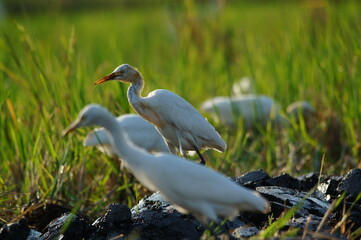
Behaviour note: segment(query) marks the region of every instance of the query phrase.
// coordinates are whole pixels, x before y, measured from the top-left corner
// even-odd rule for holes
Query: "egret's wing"
[[[166,146],[162,136],[159,133],[153,125],[138,115],[134,114],[127,114],[126,116],[122,115],[123,116],[116,118],[123,130],[126,131],[130,140],[136,145],[148,151],[153,151],[168,152],[168,148]]]
[[[212,125],[189,103],[185,100],[179,96],[169,91],[165,90],[157,90],[150,93],[147,98],[147,103],[150,108],[157,112],[160,122],[164,124],[170,125],[182,131],[190,132],[193,136],[202,138],[206,140],[213,140],[218,139],[222,143],[219,145],[225,145],[223,141]]]
[[[83,142],[83,145],[86,146],[95,146],[101,144],[110,144],[109,138],[106,133],[104,129],[105,128],[97,128],[87,134]]]
[[[205,199],[210,202],[229,204],[236,204],[248,197],[246,196],[255,194],[251,191],[246,189],[234,183],[226,177],[208,168],[187,160],[180,160],[178,157],[169,155],[162,156],[164,162],[162,164],[167,165],[167,168],[162,167],[158,169],[158,173],[159,179],[158,186],[161,186],[159,190],[165,193],[170,193],[179,198],[190,198],[190,193],[193,200],[203,200]]]

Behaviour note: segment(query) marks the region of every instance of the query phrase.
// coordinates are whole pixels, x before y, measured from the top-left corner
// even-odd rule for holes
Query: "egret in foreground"
[[[117,121],[120,126],[127,134],[130,140],[137,146],[146,150],[150,152],[169,152],[167,147],[163,138],[155,128],[154,126],[142,118],[138,115],[134,114],[124,114],[118,117],[117,116]],[[87,135],[83,142],[84,146],[93,146],[97,147],[100,151],[110,156],[114,156],[116,154],[112,147],[108,136],[104,128],[98,128],[93,131],[87,134]]]
[[[116,68],[113,72],[97,81],[95,85],[111,80],[115,80],[131,84],[128,90],[128,98],[129,102],[135,111],[146,120],[152,123],[166,140],[167,146],[172,153],[176,154],[177,148],[184,157],[186,151],[196,151],[201,159],[201,163],[205,165],[205,161],[200,151],[203,148],[207,149],[210,148],[222,152],[226,149],[226,145],[219,134],[214,128],[192,105],[182,98],[174,93],[167,90],[161,89],[150,92],[147,97],[141,97],[141,92],[144,85],[143,77],[138,70],[127,64],[123,64]]]
[[[93,125],[99,125],[105,128],[113,148],[118,156],[123,159],[125,165],[143,185],[152,191],[159,191],[166,200],[176,205],[177,209],[184,213],[191,213],[200,221],[204,224],[208,224],[209,220],[217,222],[219,216],[227,218],[235,217],[239,210],[248,211],[259,211],[264,212],[268,211],[268,202],[258,193],[238,185],[230,180],[226,177],[206,167],[180,157],[165,153],[153,155],[142,149],[134,145],[129,139],[125,132],[118,123],[113,115],[101,106],[94,104],[86,106],[79,114],[78,117],[63,133],[65,135],[77,128]]]

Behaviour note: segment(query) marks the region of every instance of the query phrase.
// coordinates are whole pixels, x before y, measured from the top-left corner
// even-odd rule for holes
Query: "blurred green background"
[[[116,115],[131,112],[126,96],[127,85],[114,82],[98,86],[92,85],[96,80],[109,73],[120,64],[127,63],[137,67],[143,75],[146,83],[143,95],[157,88],[172,90],[198,108],[203,101],[212,97],[230,95],[232,84],[244,76],[250,77],[256,93],[271,96],[285,109],[288,104],[297,100],[308,100],[317,111],[316,117],[310,125],[300,124],[281,130],[266,128],[255,134],[242,130],[228,131],[210,119],[228,144],[228,150],[222,154],[210,150],[205,153],[210,167],[230,176],[236,176],[261,167],[272,176],[285,172],[297,175],[312,171],[319,172],[323,161],[322,173],[340,175],[355,167],[360,167],[361,79],[361,8],[358,1],[225,1],[117,1],[113,0],[101,1],[44,1],[17,1],[8,0],[0,2],[0,93],[0,140],[0,207],[4,210],[0,216],[6,222],[18,217],[24,207],[34,202],[63,201],[80,211],[96,216],[108,203],[116,201],[133,205],[147,193],[126,171],[119,172],[118,163],[94,149],[86,149],[81,145],[86,130],[63,139],[61,132],[85,105],[94,102],[104,105]]]

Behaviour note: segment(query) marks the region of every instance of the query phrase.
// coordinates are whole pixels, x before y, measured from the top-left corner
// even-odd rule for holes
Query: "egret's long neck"
[[[110,137],[110,141],[117,155],[121,158],[127,162],[130,168],[135,167],[141,164],[141,162],[144,157],[145,152],[139,148],[135,146],[121,128],[116,120],[114,116],[108,113],[104,115],[99,120],[99,125],[105,128],[107,132]]]
[[[128,96],[128,100],[130,104],[136,112],[144,118],[144,105],[148,104],[147,103],[144,98],[141,97],[141,92],[143,88],[144,84],[143,80],[141,78],[140,81],[134,82],[132,83],[128,89],[127,96]]]
[[[141,92],[143,88],[144,84],[144,82],[142,81],[140,81],[136,83],[132,83],[128,89],[128,99],[130,103],[131,103],[140,99],[141,97]]]

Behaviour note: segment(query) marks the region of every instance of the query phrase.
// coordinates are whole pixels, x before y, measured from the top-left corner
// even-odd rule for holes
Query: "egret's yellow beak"
[[[114,73],[112,73],[98,80],[93,84],[97,85],[103,83],[110,80],[114,80],[116,76],[116,74]]]
[[[69,125],[66,129],[62,131],[62,136],[64,137],[66,136],[71,132],[78,128],[81,122],[82,121],[75,121]]]

